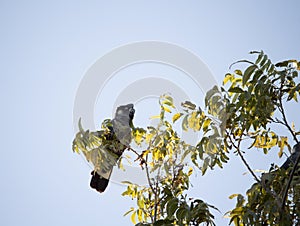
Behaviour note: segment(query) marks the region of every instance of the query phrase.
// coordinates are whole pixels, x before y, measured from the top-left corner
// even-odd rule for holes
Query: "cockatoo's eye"
[[[131,120],[133,119],[135,111],[134,108],[130,108],[129,112],[129,116]]]
[[[132,107],[129,111],[130,114],[134,114],[135,112],[135,111]]]

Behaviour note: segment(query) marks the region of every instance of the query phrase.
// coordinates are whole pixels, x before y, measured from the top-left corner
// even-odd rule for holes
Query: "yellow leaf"
[[[288,144],[287,142],[288,138],[286,137],[281,136],[279,141],[278,142],[278,146],[280,149],[278,153],[278,156],[281,157],[282,157],[284,148],[285,146],[289,146],[286,144]]]
[[[235,130],[234,133],[235,136],[241,136],[242,134],[242,130],[239,128]]]
[[[134,225],[136,224],[136,212],[135,210],[131,216],[131,220]]]
[[[164,106],[163,107],[164,111],[171,113],[171,111],[168,107]]]
[[[162,101],[162,105],[167,105],[173,108],[175,108],[175,106],[173,104],[173,98],[171,102],[169,99],[164,99],[166,100]]]
[[[170,96],[166,94],[163,94],[160,98],[160,104],[161,106],[166,105],[171,106],[169,107],[175,108],[175,106],[173,104],[173,98]]]
[[[210,125],[211,119],[207,118],[204,122],[203,125],[203,129],[204,131],[207,130],[208,126]]]
[[[145,205],[143,196],[140,197],[140,199],[139,197],[137,201],[138,207],[143,209]]]
[[[229,199],[232,199],[238,196],[240,194],[233,194],[229,196]]]
[[[143,218],[142,220],[142,213],[143,213],[141,209],[138,209],[137,211],[138,217],[138,221],[141,222],[142,222]]]
[[[223,81],[223,85],[224,85],[229,81],[233,81],[231,80],[235,77],[231,74],[227,73],[225,76],[224,80]]]
[[[193,168],[190,167],[188,172],[187,175],[190,176],[193,172]]]
[[[183,114],[181,113],[177,113],[173,115],[172,121],[173,123],[179,119]]]
[[[118,168],[122,170],[123,171],[125,171],[125,169],[122,163],[122,159],[121,158],[118,162]]]
[[[291,126],[292,130],[295,131],[296,130],[295,127],[295,123],[293,122],[292,121]]]
[[[160,117],[160,115],[154,115],[156,116],[151,116],[150,119],[159,119]]]
[[[134,140],[136,143],[136,144],[140,145],[143,140],[145,132],[145,130],[141,129],[135,129],[134,131],[133,129],[133,134]]]
[[[155,134],[149,133],[151,134],[146,134],[146,143],[148,143],[149,144],[154,135]]]

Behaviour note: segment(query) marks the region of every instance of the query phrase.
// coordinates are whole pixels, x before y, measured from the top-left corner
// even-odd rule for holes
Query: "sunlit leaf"
[[[180,113],[175,113],[177,114],[174,114],[172,118],[172,122],[174,123],[184,114]]]
[[[140,209],[137,210],[138,221],[141,222],[142,222],[143,218],[142,214],[143,214],[142,210]]]
[[[229,199],[232,199],[238,196],[240,194],[233,194],[229,196]]]
[[[191,167],[190,167],[188,172],[187,175],[190,176],[193,172],[193,168]]]
[[[137,211],[134,211],[131,216],[131,220],[133,224],[136,224],[136,217]]]
[[[234,77],[235,76],[229,73],[228,72],[225,76],[224,80],[223,81],[223,85],[225,85],[228,81],[232,81]]]
[[[171,109],[165,106],[163,106],[163,109],[167,112],[171,113],[172,112]]]
[[[159,119],[160,117],[160,115],[154,115],[156,116],[151,116],[150,119]]]
[[[144,136],[146,132],[144,129],[140,128],[136,128],[132,130],[133,137],[136,144],[140,145],[143,141],[144,140]]]
[[[204,122],[202,126],[203,127],[203,131],[207,131],[208,127],[210,124],[211,123],[211,119],[209,118],[207,118]]]

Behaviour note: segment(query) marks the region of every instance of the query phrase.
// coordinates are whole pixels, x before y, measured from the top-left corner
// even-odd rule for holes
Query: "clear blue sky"
[[[72,121],[73,107],[76,92],[81,80],[88,69],[96,60],[116,47],[132,42],[148,40],[155,40],[174,43],[190,50],[199,56],[208,66],[220,85],[230,63],[248,57],[247,53],[252,50],[264,50],[274,62],[290,58],[300,59],[299,30],[299,1],[136,1],[69,1],[14,1],[2,0],[0,4],[0,27],[1,115],[1,165],[0,208],[2,225],[55,226],[70,225],[74,226],[119,225],[131,225],[129,218],[122,217],[132,203],[119,195],[125,187],[112,183],[104,194],[100,195],[89,188],[90,170],[82,159],[71,152],[71,144],[74,134]],[[252,182],[250,175],[242,175],[246,170],[239,161],[233,160],[223,171],[217,170],[210,172],[203,178],[198,176],[191,193],[220,208],[223,213],[233,207],[234,202],[228,199],[229,194],[243,192]],[[275,162],[279,164],[285,160],[276,158],[276,152],[267,159],[256,151],[255,156],[250,156],[250,164],[256,169],[268,169],[268,164]],[[296,106],[289,116],[297,122],[296,126],[299,130],[299,106]],[[224,225],[228,220],[222,218],[222,214],[215,213],[217,225]]]

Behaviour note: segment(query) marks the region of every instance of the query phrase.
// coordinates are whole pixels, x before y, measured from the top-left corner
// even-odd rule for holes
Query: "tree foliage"
[[[242,61],[250,65],[244,71],[236,70],[233,73],[225,75],[224,84],[228,83],[228,89],[222,88],[224,94],[224,98],[227,103],[226,108],[227,115],[225,139],[228,148],[236,152],[253,176],[256,181],[246,193],[247,199],[240,194],[231,196],[237,198],[236,208],[229,212],[232,221],[236,225],[291,225],[300,223],[299,218],[300,211],[299,206],[299,179],[295,175],[299,158],[293,167],[293,173],[289,170],[283,170],[274,165],[270,167],[269,173],[263,174],[261,178],[257,177],[243,156],[244,152],[249,151],[253,148],[261,149],[266,155],[272,147],[277,147],[279,157],[281,157],[284,149],[291,150],[290,142],[298,143],[299,131],[296,131],[293,123],[289,123],[285,110],[284,104],[288,102],[292,102],[296,103],[300,92],[300,84],[296,82],[300,65],[295,59],[273,64],[264,52],[252,52],[252,54],[257,54],[256,62]],[[284,126],[284,130],[278,132],[274,129],[277,124]],[[295,141],[288,141],[288,134]],[[248,145],[247,149],[242,148]]]
[[[284,105],[287,101],[296,103],[300,93],[300,85],[297,81],[300,64],[295,59],[273,64],[266,54],[262,52],[250,52],[257,57],[254,62],[247,60],[238,61],[238,65],[247,64],[244,70],[237,69],[225,75],[222,87],[214,87],[206,93],[204,110],[189,101],[182,103],[182,111],[176,113],[172,97],[166,94],[161,96],[159,103],[160,107],[159,122],[156,126],[149,126],[145,128],[133,127],[132,132],[133,141],[137,148],[127,147],[129,151],[134,152],[148,179],[148,186],[143,186],[126,181],[127,189],[121,194],[136,200],[136,206],[131,208],[125,215],[129,215],[134,225],[215,225],[212,210],[217,208],[198,198],[188,196],[191,175],[197,170],[204,174],[215,167],[221,167],[229,162],[229,152],[235,153],[252,175],[254,182],[247,192],[245,197],[240,194],[233,194],[230,198],[237,198],[236,207],[227,213],[230,219],[230,223],[237,225],[290,225],[300,223],[300,193],[299,178],[296,168],[299,158],[294,166],[287,170],[279,169],[277,165],[272,165],[267,173],[260,176],[256,174],[244,157],[244,153],[254,148],[261,150],[267,155],[271,148],[277,148],[279,158],[286,149],[291,150],[292,142],[289,138],[294,139],[293,143],[297,143],[300,132],[295,130],[296,126],[288,121]],[[94,132],[85,131],[81,128],[74,141],[73,150],[78,152],[82,151],[88,161],[102,163],[107,154],[103,153],[105,142],[98,142],[102,135]],[[182,130],[186,131],[191,130],[198,133],[202,136],[195,146],[185,142],[174,128],[175,123],[181,123]],[[274,125],[282,125],[285,129],[281,132],[276,131]],[[92,152],[96,149],[98,155],[94,158]]]

